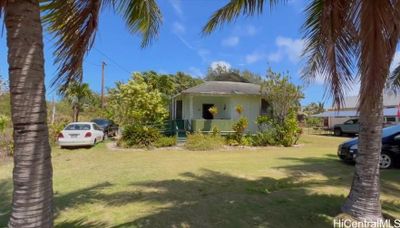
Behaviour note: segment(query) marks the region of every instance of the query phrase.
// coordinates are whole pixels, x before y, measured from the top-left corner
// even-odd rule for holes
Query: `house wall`
[[[230,114],[231,112],[230,107],[231,109],[230,102],[231,97],[224,97],[202,96],[193,96],[193,114],[192,118],[190,118],[190,96],[184,96],[183,99],[183,118],[185,119],[203,119],[202,115],[203,109],[202,105],[205,104],[213,104],[217,107],[218,111],[218,113],[215,117],[215,119],[229,119],[231,118]]]
[[[243,111],[242,116],[246,117],[248,120],[249,124],[248,128],[248,132],[254,133],[257,132],[258,128],[256,122],[257,117],[260,115],[261,103],[261,97],[259,96],[244,96],[237,95],[232,98],[231,103],[231,108],[232,106],[231,113],[232,119],[237,120],[241,117],[240,116],[236,111],[236,109],[235,109],[237,105],[241,105],[243,107]]]

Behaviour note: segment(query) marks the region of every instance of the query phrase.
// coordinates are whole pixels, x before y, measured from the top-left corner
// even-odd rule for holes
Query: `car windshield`
[[[400,132],[400,125],[396,125],[394,126],[388,127],[383,129],[382,133],[382,137],[386,137],[397,133]]]
[[[95,119],[91,121],[94,122],[100,126],[104,126],[108,125],[109,121],[105,119]]]
[[[67,126],[64,130],[90,130],[90,125],[88,124],[71,124]]]

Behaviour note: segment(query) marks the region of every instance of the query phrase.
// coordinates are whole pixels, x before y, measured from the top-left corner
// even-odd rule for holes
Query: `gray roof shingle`
[[[261,86],[256,84],[250,83],[235,82],[225,81],[208,81],[204,83],[194,87],[187,89],[181,92],[183,94],[208,94],[231,95],[236,94],[251,95],[260,95],[261,93]]]

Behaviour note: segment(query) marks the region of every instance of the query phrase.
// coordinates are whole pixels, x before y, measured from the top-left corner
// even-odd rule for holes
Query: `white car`
[[[96,143],[104,140],[104,134],[102,129],[96,123],[90,122],[74,122],[69,124],[62,130],[58,136],[58,142],[61,148],[72,146],[94,146]]]

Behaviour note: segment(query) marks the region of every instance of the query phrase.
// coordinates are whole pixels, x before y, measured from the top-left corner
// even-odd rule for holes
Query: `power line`
[[[123,67],[111,58],[105,54],[105,53],[98,49],[99,48],[94,47],[94,51],[95,50],[109,60],[119,68],[124,71],[128,73],[129,74],[133,73],[132,72]]]

